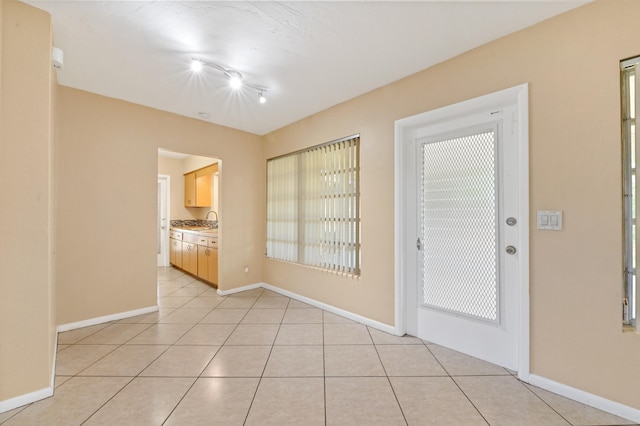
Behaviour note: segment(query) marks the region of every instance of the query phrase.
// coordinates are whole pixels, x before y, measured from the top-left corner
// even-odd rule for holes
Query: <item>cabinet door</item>
[[[195,172],[191,172],[193,173],[188,173],[184,175],[184,185],[185,189],[184,196],[184,203],[185,207],[196,207],[196,176]]]
[[[196,203],[196,207],[207,207],[211,206],[211,188],[212,174],[203,174],[197,171],[195,181]]]
[[[193,275],[197,275],[197,265],[198,259],[197,248],[196,244],[183,242],[183,252],[182,261],[183,263],[182,268]]]
[[[218,281],[218,249],[209,248],[209,255],[207,259],[208,261],[208,281],[216,285],[217,287]]]
[[[210,250],[205,246],[197,245],[197,251],[198,259],[197,276],[202,279],[208,281],[209,272],[208,263],[208,255],[207,251]]]
[[[170,263],[178,267],[182,268],[182,241],[177,240],[175,239],[171,239],[170,250]]]

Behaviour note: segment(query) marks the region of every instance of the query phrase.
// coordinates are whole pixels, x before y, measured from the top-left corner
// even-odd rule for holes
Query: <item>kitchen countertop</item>
[[[209,236],[217,236],[218,232],[218,228],[211,228],[200,226],[171,226],[171,230],[179,231],[182,232],[186,232],[194,234],[203,234]]]

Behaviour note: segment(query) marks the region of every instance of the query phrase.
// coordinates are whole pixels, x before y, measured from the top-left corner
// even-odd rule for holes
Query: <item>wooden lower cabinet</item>
[[[186,232],[182,233],[177,231],[172,230],[170,242],[170,263],[175,266],[201,279],[217,286],[218,282],[218,252],[217,237],[208,236]]]
[[[182,268],[182,241],[177,239],[171,238],[170,241],[170,263],[175,266]]]
[[[216,285],[217,287],[218,281],[218,248],[209,248],[209,253],[207,261],[208,263],[208,272],[209,276],[208,281]]]
[[[197,244],[183,241],[182,244],[182,269],[194,275],[197,275],[198,269],[198,255]]]
[[[208,248],[206,246],[198,245],[197,249],[198,255],[198,271],[197,276],[204,280],[208,280],[208,265],[207,260],[208,256],[207,252]]]
[[[209,237],[207,240],[207,245],[210,250],[210,253],[208,257],[208,265],[209,281],[215,284],[217,288],[218,282],[218,237]]]
[[[212,248],[207,246],[199,245],[198,248],[198,277],[213,284],[218,285],[218,252],[217,248]]]

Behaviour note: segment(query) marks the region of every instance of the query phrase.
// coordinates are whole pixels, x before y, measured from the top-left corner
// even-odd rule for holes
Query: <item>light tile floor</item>
[[[158,272],[159,312],[61,333],[59,337],[55,396],[0,415],[0,424],[8,425],[407,425],[622,425],[630,422],[520,382],[505,369],[412,337],[396,337],[266,290],[257,289],[221,298],[213,288],[173,268],[160,268]]]

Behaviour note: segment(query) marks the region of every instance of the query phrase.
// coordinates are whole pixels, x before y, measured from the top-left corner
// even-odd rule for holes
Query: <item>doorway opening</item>
[[[182,256],[182,241],[180,241],[180,251],[171,250],[176,242],[171,236],[173,226],[187,225],[195,229],[199,225],[216,231],[206,235],[212,239],[211,247],[205,247],[201,250],[206,258],[215,250],[216,260],[216,286],[217,284],[218,240],[222,232],[223,215],[220,204],[220,183],[222,162],[218,158],[158,149],[158,175],[159,183],[158,206],[158,267],[176,266],[183,269]],[[197,255],[193,255],[199,245],[195,240],[188,242],[190,257],[189,263],[191,266],[185,270],[196,277],[202,278],[197,269]],[[167,182],[167,194],[164,198],[160,191],[161,179]],[[207,271],[204,281],[211,281]],[[193,200],[197,196],[199,200]],[[200,268],[204,274],[204,269]]]

